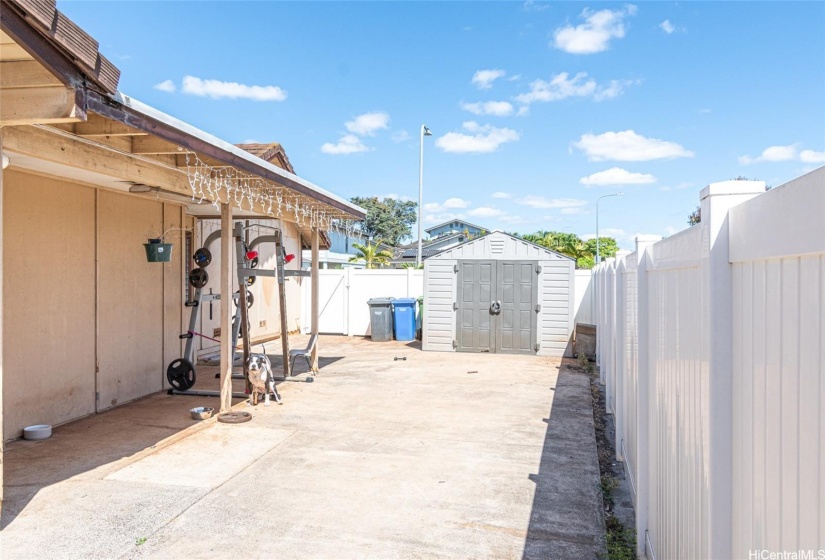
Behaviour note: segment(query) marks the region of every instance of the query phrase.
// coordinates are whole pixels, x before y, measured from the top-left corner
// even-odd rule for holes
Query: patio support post
[[[232,224],[233,214],[231,203],[221,203],[221,226],[220,249],[221,254],[220,287],[220,384],[221,388],[220,411],[225,413],[232,407],[232,377],[233,359],[232,336],[233,328],[232,324],[233,264],[232,258],[234,235]]]
[[[4,425],[3,418],[4,414],[3,401],[3,347],[2,343],[3,323],[3,254],[2,248],[3,244],[2,234],[3,228],[3,207],[2,203],[3,197],[3,171],[0,167],[0,513],[2,513],[4,480],[3,476],[4,466]],[[3,150],[2,133],[3,129],[0,126],[0,154]]]
[[[319,331],[319,313],[320,309],[319,302],[319,285],[320,281],[319,274],[319,258],[320,232],[318,228],[313,228],[311,238],[311,335],[317,336]],[[318,339],[312,349],[311,362],[311,368],[313,372],[318,372]]]

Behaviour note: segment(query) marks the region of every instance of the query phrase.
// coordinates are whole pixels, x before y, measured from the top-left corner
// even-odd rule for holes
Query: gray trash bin
[[[371,337],[373,341],[380,342],[393,341],[393,327],[392,302],[394,298],[372,298],[367,302],[369,306],[370,310]]]

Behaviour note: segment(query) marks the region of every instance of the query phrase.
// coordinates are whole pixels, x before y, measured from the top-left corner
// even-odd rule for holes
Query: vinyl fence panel
[[[609,411],[615,414],[617,458],[624,462],[636,507],[638,553],[651,558],[754,558],[753,554],[825,550],[825,283],[825,167],[765,193],[763,182],[731,181],[709,185],[701,193],[701,223],[663,241],[640,235],[635,253],[602,263],[591,272],[598,358]]]

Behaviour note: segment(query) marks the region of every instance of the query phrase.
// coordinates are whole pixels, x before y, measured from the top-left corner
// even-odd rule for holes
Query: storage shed
[[[453,351],[533,354],[555,356],[572,356],[573,297],[575,260],[502,232],[496,231],[445,250],[425,260],[424,275],[425,306],[423,322],[423,350],[428,351]]]

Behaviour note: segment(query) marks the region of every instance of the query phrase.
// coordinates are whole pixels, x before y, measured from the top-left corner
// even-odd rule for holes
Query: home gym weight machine
[[[277,278],[281,320],[281,333],[283,356],[283,378],[275,378],[285,380],[290,377],[288,331],[285,281],[286,277],[310,277],[310,271],[286,270],[284,266],[288,261],[283,244],[282,231],[278,228],[257,224],[248,227],[236,221],[233,233],[235,239],[236,261],[239,289],[233,296],[236,306],[232,327],[232,365],[234,362],[238,337],[243,341],[243,373],[233,373],[232,378],[246,380],[247,393],[250,389],[247,377],[246,365],[250,350],[248,310],[254,303],[254,296],[246,289],[254,284],[257,276],[268,276]],[[194,299],[185,302],[185,306],[192,308],[188,331],[179,337],[186,340],[184,356],[171,362],[167,369],[167,379],[172,388],[168,390],[168,394],[177,394],[201,396],[220,396],[220,391],[192,390],[196,380],[194,338],[198,336],[217,341],[196,331],[202,303],[210,303],[221,299],[221,294],[203,293],[209,279],[206,267],[211,263],[212,257],[208,247],[223,234],[217,229],[207,237],[203,247],[196,251],[193,258],[197,267],[190,272],[188,281],[195,289]],[[258,268],[259,258],[255,247],[266,242],[275,242],[276,267],[273,271]],[[259,236],[246,245],[244,241],[244,232],[252,228],[273,229],[273,234]],[[235,392],[232,398],[245,398],[248,394]],[[280,396],[275,389],[274,395],[276,402],[280,402]]]

